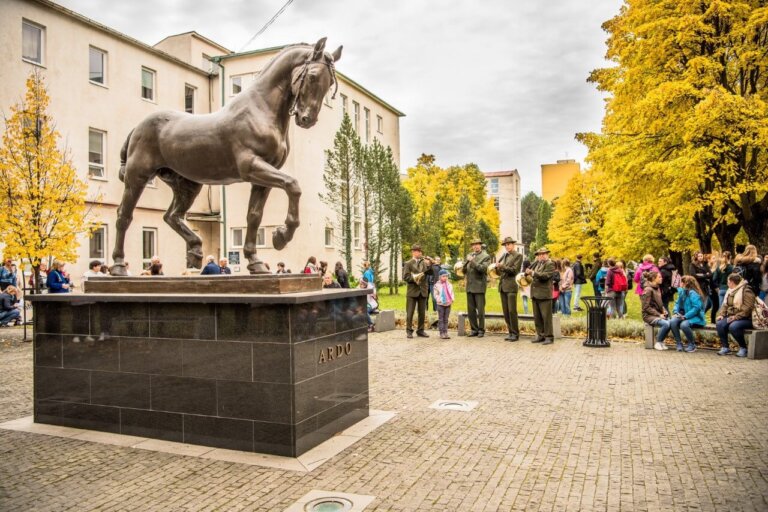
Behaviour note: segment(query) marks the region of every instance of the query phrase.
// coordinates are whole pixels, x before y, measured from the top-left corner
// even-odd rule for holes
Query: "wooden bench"
[[[747,357],[750,359],[764,359],[768,358],[768,330],[754,329],[747,329],[745,332],[745,338],[748,348],[748,353]],[[652,325],[645,324],[644,336],[646,349],[653,349],[656,341],[656,333],[658,329]],[[702,327],[697,327],[691,328],[695,331],[716,332],[716,327],[713,323]],[[683,335],[684,344],[686,343]]]
[[[466,320],[468,316],[468,312],[458,312],[458,336],[466,336]],[[553,334],[555,338],[561,338],[562,335],[560,317],[557,315],[553,315]],[[493,312],[492,313],[486,312],[485,315],[486,320],[489,319],[504,319],[503,313]],[[524,320],[533,321],[534,317],[530,314],[518,314],[518,320]]]
[[[371,313],[371,317],[374,323],[374,330],[377,332],[382,332],[396,329],[395,328],[395,317],[394,310],[378,310]]]

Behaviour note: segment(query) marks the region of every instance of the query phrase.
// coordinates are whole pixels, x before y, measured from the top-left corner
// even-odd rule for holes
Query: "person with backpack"
[[[700,251],[696,251],[693,256],[693,258],[688,270],[688,275],[693,276],[696,280],[700,289],[706,298],[705,310],[709,310],[712,306],[711,300],[709,299],[710,291],[710,284],[712,276],[712,272],[704,254]]]
[[[603,296],[606,290],[605,283],[607,275],[608,269],[608,260],[604,260],[601,264],[602,265],[598,270],[595,276],[595,291],[597,296]]]
[[[574,279],[573,284],[574,291],[573,300],[573,311],[582,311],[580,304],[580,300],[582,285],[586,284],[587,280],[586,279],[585,269],[582,260],[583,256],[580,254],[576,254],[576,260],[572,267]]]
[[[706,323],[704,302],[705,296],[698,283],[698,280],[693,276],[688,275],[681,278],[682,286],[678,290],[678,297],[673,310],[674,315],[671,321],[671,330],[676,343],[677,351],[683,351],[684,349],[681,338],[680,331],[684,333],[688,342],[685,352],[694,352],[696,349],[695,338],[692,328],[699,327],[703,327]]]
[[[646,254],[643,258],[641,263],[635,271],[633,279],[636,286],[635,291],[638,296],[642,296],[645,285],[643,279],[644,274],[651,271],[659,272],[658,267],[654,263],[654,256],[650,254]]]
[[[680,285],[680,277],[675,266],[668,257],[659,257],[659,270],[662,277],[661,287],[662,301],[669,315],[670,312],[669,303],[673,301],[677,289]]]
[[[624,299],[628,286],[627,278],[624,271],[613,258],[609,258],[606,263],[608,268],[605,280],[605,295],[613,300],[608,305],[608,316],[614,316],[620,318],[624,318]]]
[[[761,260],[754,245],[747,245],[743,253],[736,256],[734,263],[734,273],[741,275],[751,289],[754,295],[758,295],[760,290],[761,276]]]

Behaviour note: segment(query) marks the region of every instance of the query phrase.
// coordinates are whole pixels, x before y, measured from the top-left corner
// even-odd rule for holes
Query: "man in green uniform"
[[[428,282],[426,273],[430,270],[428,265],[424,259],[420,245],[414,244],[411,249],[412,259],[405,263],[403,273],[403,279],[407,282],[406,305],[406,324],[407,338],[413,338],[413,320],[414,310],[418,308],[417,319],[417,327],[416,334],[420,337],[430,337],[424,332],[425,322],[425,314],[427,299],[429,295]]]
[[[506,237],[502,242],[506,251],[499,261],[498,272],[500,276],[498,288],[500,295],[505,322],[509,333],[505,340],[512,342],[519,340],[519,328],[517,306],[517,297],[518,287],[515,278],[520,271],[522,266],[523,256],[515,250],[516,241],[510,237]]]
[[[549,258],[549,251],[546,247],[542,247],[536,251],[536,260],[530,268],[525,273],[531,275],[533,279],[531,286],[531,297],[533,304],[533,311],[536,334],[536,338],[531,342],[546,345],[554,343],[553,326],[553,283],[552,279],[556,271],[554,264]]]
[[[472,336],[483,337],[485,330],[485,294],[487,286],[487,268],[491,261],[490,255],[482,249],[482,241],[476,238],[471,241],[473,252],[468,256],[464,266],[464,271],[466,278],[466,286],[468,315],[471,331],[468,336]]]

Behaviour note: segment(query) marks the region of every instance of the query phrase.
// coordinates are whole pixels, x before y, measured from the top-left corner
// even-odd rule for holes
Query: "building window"
[[[157,228],[145,228],[142,229],[142,264],[145,269],[151,265],[151,258],[155,255],[157,255]]]
[[[493,195],[498,195],[499,193],[499,179],[497,178],[492,178],[490,181],[490,194]]]
[[[231,244],[232,248],[243,248],[243,243],[245,232],[245,228],[239,227],[241,228],[232,228],[231,233],[232,233],[231,240]]]
[[[141,92],[141,97],[146,100],[155,101],[154,89],[155,91],[155,72],[147,68],[142,67],[141,72],[142,81]]]
[[[343,115],[348,114],[348,99],[346,95],[342,94],[341,95],[342,109]]]
[[[106,69],[107,53],[93,47],[89,47],[89,81],[104,85],[106,84]]]
[[[325,230],[325,247],[333,247],[333,228],[331,227],[326,227]]]
[[[194,113],[195,88],[195,87],[185,84],[184,96],[185,112],[190,113]]]
[[[382,117],[377,115],[377,132],[381,134],[383,134],[383,119]]]
[[[107,242],[107,225],[99,225],[92,233],[89,244],[89,259],[97,259],[105,263],[105,258]]]
[[[106,136],[105,132],[93,129],[89,129],[89,148],[88,152],[89,164],[89,178],[106,179],[104,154],[105,156],[105,142]]]
[[[353,247],[356,249],[360,249],[360,238],[361,226],[361,222],[357,221],[356,220],[353,224]]]
[[[231,77],[231,95],[235,95],[241,92],[242,90],[242,76]]]
[[[355,130],[355,132],[359,134],[360,114],[360,106],[358,102],[353,101],[353,116],[354,114],[353,122],[353,126]]]
[[[256,244],[257,247],[266,247],[266,230],[264,227],[260,227],[257,231]]]
[[[365,137],[366,143],[370,143],[370,111],[368,108],[364,108],[365,128]]]
[[[353,208],[353,216],[358,219],[359,219],[361,215],[360,206],[360,190],[356,185],[353,189],[353,195],[351,200]]]
[[[45,28],[26,20],[22,20],[22,59],[37,64],[43,64],[43,50],[45,35]]]
[[[494,196],[494,206],[497,211],[499,211],[499,198],[498,196]]]

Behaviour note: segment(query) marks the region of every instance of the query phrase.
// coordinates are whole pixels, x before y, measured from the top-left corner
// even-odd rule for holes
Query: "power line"
[[[286,9],[294,0],[288,0],[276,13],[270,20],[266,22],[264,26],[260,29],[256,33],[239,51],[241,52],[247,47],[273,23]]]

